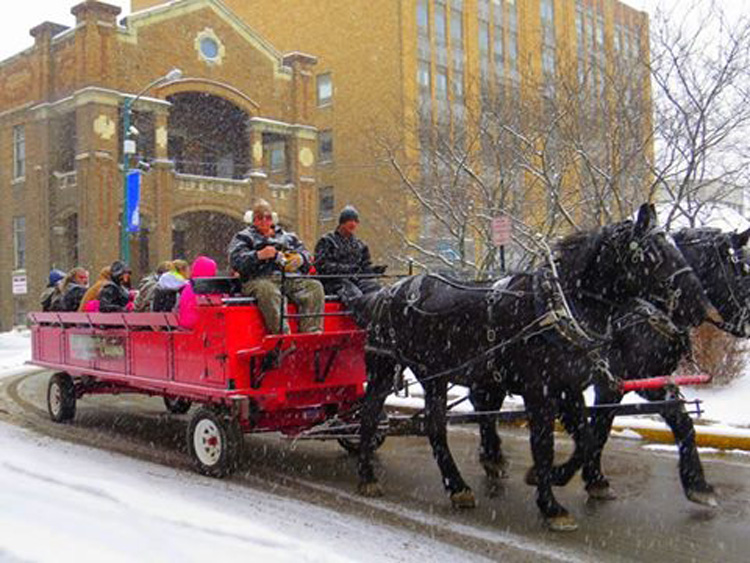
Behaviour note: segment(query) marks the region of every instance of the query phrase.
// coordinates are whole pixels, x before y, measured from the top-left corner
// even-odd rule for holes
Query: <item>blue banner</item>
[[[141,175],[140,171],[130,171],[127,177],[127,200],[126,205],[128,221],[127,228],[128,232],[135,233],[139,232],[140,226],[140,214],[139,209],[141,185]]]

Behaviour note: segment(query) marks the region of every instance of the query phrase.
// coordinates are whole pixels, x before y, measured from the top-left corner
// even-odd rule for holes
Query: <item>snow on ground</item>
[[[415,558],[433,561],[478,560],[477,556],[413,533],[298,501],[107,452],[44,437],[0,422],[0,556],[0,561],[76,562],[183,561],[344,562],[410,561]],[[0,379],[29,370],[24,364],[30,357],[30,334],[27,330],[0,334]]]
[[[23,368],[25,362],[31,358],[31,333],[27,330],[18,330],[5,333],[0,333],[0,373],[7,374],[9,371]]]
[[[477,560],[476,556],[414,534],[294,500],[107,452],[49,439],[0,422],[0,447],[4,453],[0,462],[0,561],[108,562],[151,561],[199,561],[340,562],[346,561]]]

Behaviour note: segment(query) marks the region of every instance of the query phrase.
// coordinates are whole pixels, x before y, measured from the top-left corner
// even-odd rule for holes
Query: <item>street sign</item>
[[[12,295],[28,295],[28,287],[27,278],[26,274],[21,274],[17,275],[12,275]]]
[[[499,247],[507,245],[511,242],[512,232],[512,222],[510,218],[506,216],[499,216],[492,219],[492,241],[494,245]]]

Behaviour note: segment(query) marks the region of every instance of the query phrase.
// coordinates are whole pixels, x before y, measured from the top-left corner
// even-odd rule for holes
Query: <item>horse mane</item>
[[[616,224],[602,227],[595,230],[571,234],[559,241],[554,247],[557,261],[563,268],[567,277],[571,279],[582,279],[592,262],[598,255],[602,244],[608,241],[613,241],[618,239],[627,232],[629,233],[632,228],[632,221],[624,221]]]
[[[672,235],[675,240],[687,244],[695,243],[701,241],[713,239],[723,234],[723,231],[717,228],[711,227],[689,227],[678,230],[672,234]]]

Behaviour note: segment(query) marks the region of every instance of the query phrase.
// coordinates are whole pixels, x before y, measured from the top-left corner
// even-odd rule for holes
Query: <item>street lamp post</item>
[[[128,175],[130,171],[130,155],[135,153],[134,142],[130,142],[131,130],[132,110],[137,100],[152,88],[163,83],[178,80],[182,77],[182,71],[176,68],[171,70],[165,75],[153,81],[144,88],[134,98],[125,98],[123,106],[123,153],[122,158],[123,180],[123,201],[120,236],[120,260],[124,263],[130,265],[130,242],[128,228],[129,223],[128,210]]]

